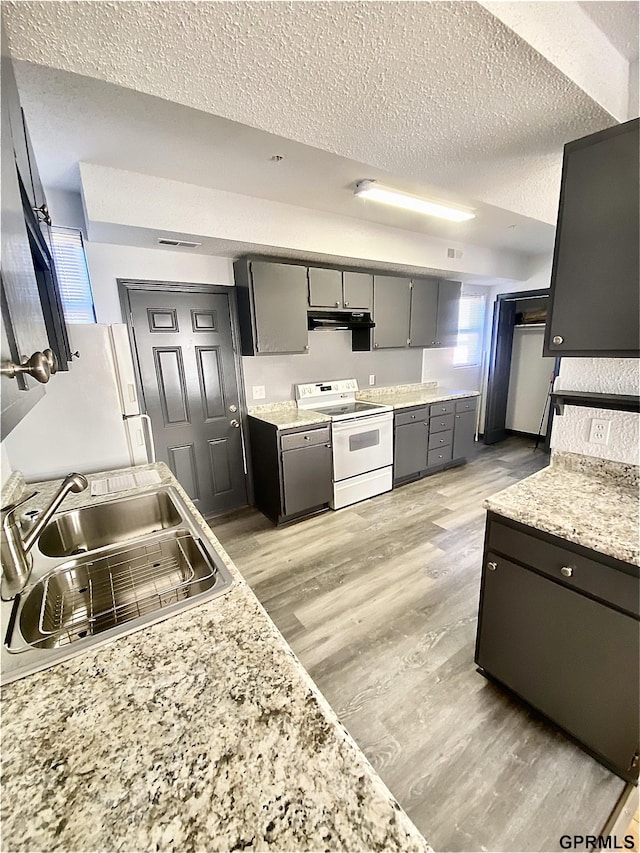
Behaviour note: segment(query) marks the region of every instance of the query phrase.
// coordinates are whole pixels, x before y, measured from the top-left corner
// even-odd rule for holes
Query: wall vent
[[[448,248],[447,251],[447,257],[451,259],[461,259],[463,256],[463,251],[458,249]]]
[[[177,247],[195,248],[202,245],[200,242],[187,241],[167,238],[158,238],[158,244],[163,245]]]

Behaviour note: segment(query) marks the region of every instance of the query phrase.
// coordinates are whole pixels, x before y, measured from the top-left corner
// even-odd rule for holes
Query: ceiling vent
[[[158,238],[158,244],[161,245],[176,247],[195,248],[202,245],[200,242],[187,241],[167,238]]]

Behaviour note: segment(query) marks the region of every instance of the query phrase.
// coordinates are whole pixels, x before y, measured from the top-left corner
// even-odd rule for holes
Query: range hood
[[[310,310],[308,313],[308,330],[315,330],[325,329],[342,330],[370,329],[374,327],[375,323],[371,320],[371,316],[369,312],[361,311],[357,312],[347,311],[334,311]]]
[[[350,330],[352,334],[352,351],[371,351],[371,330],[376,324],[372,321],[370,311],[335,311],[312,309],[308,311],[308,330]]]

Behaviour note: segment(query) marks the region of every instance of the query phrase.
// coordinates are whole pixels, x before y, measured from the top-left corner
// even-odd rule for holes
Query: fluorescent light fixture
[[[471,210],[448,206],[389,188],[379,184],[373,180],[363,180],[356,185],[355,195],[422,214],[459,222],[475,218],[475,214]]]

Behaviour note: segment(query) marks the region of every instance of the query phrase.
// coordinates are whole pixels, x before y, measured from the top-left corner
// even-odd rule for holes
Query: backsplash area
[[[268,355],[242,358],[246,397],[248,406],[294,399],[294,384],[355,377],[361,389],[369,388],[369,375],[375,375],[375,386],[420,383],[422,376],[422,349],[390,349],[382,351],[353,352],[351,348],[351,331],[331,331],[309,332],[309,353],[293,355]],[[265,397],[261,399],[253,396],[253,386],[265,386]]]
[[[564,415],[554,418],[551,444],[554,451],[570,452],[603,459],[635,465],[640,464],[640,414],[587,407],[566,406]],[[566,358],[561,363],[560,373],[556,383],[556,389],[635,395],[640,394],[640,375],[638,359],[586,358]],[[611,422],[609,445],[599,445],[588,442],[592,418],[607,420]]]

